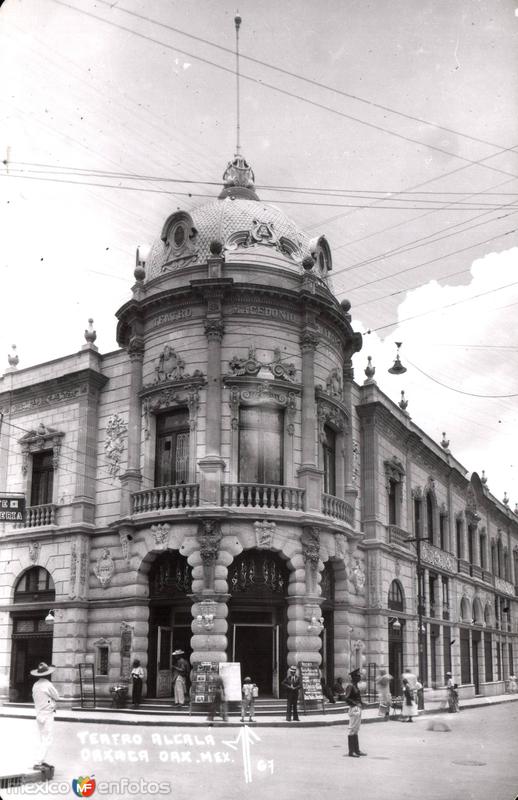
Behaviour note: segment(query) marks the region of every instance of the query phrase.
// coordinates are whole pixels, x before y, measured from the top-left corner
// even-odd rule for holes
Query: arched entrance
[[[10,701],[31,702],[34,679],[30,676],[30,670],[36,668],[39,662],[43,661],[49,664],[52,662],[53,638],[53,626],[44,621],[55,599],[55,587],[50,573],[44,568],[35,566],[28,569],[17,580],[14,591],[14,605],[20,605],[19,609],[14,609],[11,614],[13,624],[10,684]]]
[[[240,662],[242,678],[248,675],[258,686],[261,696],[279,697],[279,678],[286,664],[286,630],[287,624],[286,601],[289,579],[289,570],[280,556],[271,551],[251,549],[245,551],[236,558],[228,569],[229,604],[228,661]]]
[[[149,606],[150,610],[149,621],[147,697],[170,697],[172,693],[172,651],[183,650],[188,660],[190,655],[191,626],[192,620],[190,595],[192,582],[191,569],[186,558],[177,551],[167,551],[157,556],[149,571]]]
[[[388,670],[393,679],[391,682],[391,692],[395,695],[399,695],[401,691],[401,677],[403,670],[403,645],[405,620],[398,617],[397,614],[404,611],[404,599],[402,587],[398,580],[393,580],[389,588],[388,601],[388,609],[394,616],[389,617],[388,628]]]
[[[333,562],[329,561],[325,563],[321,578],[321,594],[323,599],[321,604],[322,614],[324,621],[324,627],[321,634],[322,644],[322,674],[328,686],[333,686],[334,682],[334,618],[335,596],[335,575]]]

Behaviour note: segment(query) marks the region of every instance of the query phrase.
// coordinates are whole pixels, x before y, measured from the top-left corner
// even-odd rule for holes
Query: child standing
[[[255,699],[258,695],[258,688],[255,683],[252,682],[251,678],[247,676],[244,680],[242,687],[241,719],[241,723],[245,721],[245,716],[248,712],[250,722],[254,722],[255,706]]]

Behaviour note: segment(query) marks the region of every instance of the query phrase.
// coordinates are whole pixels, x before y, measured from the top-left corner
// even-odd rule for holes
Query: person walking
[[[254,722],[255,706],[255,699],[258,695],[258,688],[255,683],[252,682],[251,678],[247,676],[244,680],[242,687],[241,722],[244,722],[246,714],[248,713],[250,722]]]
[[[516,693],[518,690],[518,686],[516,677],[514,674],[510,674],[512,675],[509,675],[508,684],[509,693]]]
[[[215,679],[213,684],[214,692],[213,700],[209,709],[207,720],[212,722],[217,714],[221,716],[225,722],[228,721],[228,716],[224,682],[222,678],[219,674]]]
[[[360,750],[359,741],[359,731],[361,724],[362,709],[363,705],[360,691],[358,686],[361,676],[360,670],[358,668],[349,673],[351,681],[346,688],[345,695],[345,699],[349,707],[349,712],[348,755],[353,758],[368,755]]]
[[[413,722],[413,717],[417,716],[418,712],[417,705],[414,694],[407,679],[403,677],[402,685],[403,683],[403,701],[401,715],[401,722]]]
[[[53,739],[54,716],[57,703],[60,699],[58,692],[49,679],[50,675],[55,671],[55,667],[40,661],[37,668],[30,671],[31,675],[38,678],[32,687],[32,695],[35,707],[37,725],[39,737],[39,758],[33,769],[39,769],[52,766],[46,761]]]
[[[132,704],[137,709],[140,704],[142,696],[143,681],[144,675],[144,669],[141,667],[139,659],[134,659],[131,670],[132,690]]]
[[[301,687],[301,683],[296,666],[290,666],[286,678],[282,681],[282,685],[287,689],[287,697],[286,720],[291,721],[293,715],[293,721],[299,721],[298,710],[298,697]]]
[[[453,683],[452,672],[446,672],[446,682],[448,701],[448,709],[449,713],[456,713],[460,711],[459,705],[459,701],[457,689],[457,684]]]
[[[184,656],[184,651],[179,649],[172,652],[172,654],[174,659],[172,668],[173,672],[174,702],[178,706],[183,706],[185,703],[185,698],[189,665]]]
[[[376,680],[376,684],[379,697],[379,703],[378,716],[383,716],[386,722],[389,719],[391,706],[392,697],[390,689],[390,683],[392,677],[385,668],[381,668],[379,677]]]

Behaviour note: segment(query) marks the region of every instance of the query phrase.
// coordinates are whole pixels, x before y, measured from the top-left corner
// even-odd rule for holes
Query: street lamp
[[[392,623],[392,627],[398,631],[401,627],[401,623],[398,617],[389,617],[388,621],[390,625],[390,623]]]

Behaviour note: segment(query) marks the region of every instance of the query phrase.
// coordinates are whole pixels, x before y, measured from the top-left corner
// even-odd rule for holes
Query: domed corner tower
[[[168,216],[144,266],[137,258],[132,299],[118,311],[118,341],[131,358],[131,401],[128,442],[128,470],[122,477],[122,516],[146,556],[154,542],[148,531],[168,525],[168,548],[176,548],[192,567],[191,608],[192,615],[191,662],[239,660],[276,694],[285,664],[306,660],[321,663],[321,612],[326,599],[320,587],[325,562],[344,557],[348,537],[355,537],[350,431],[351,409],[352,355],[361,348],[361,335],[352,331],[348,303],[340,305],[330,289],[331,251],[324,236],[310,238],[277,206],[262,202],[256,194],[252,169],[240,155],[227,164],[219,197],[189,212],[177,211]],[[247,634],[245,622],[255,615],[270,632]],[[254,654],[263,666],[258,677],[249,658],[262,640],[267,655]]]

